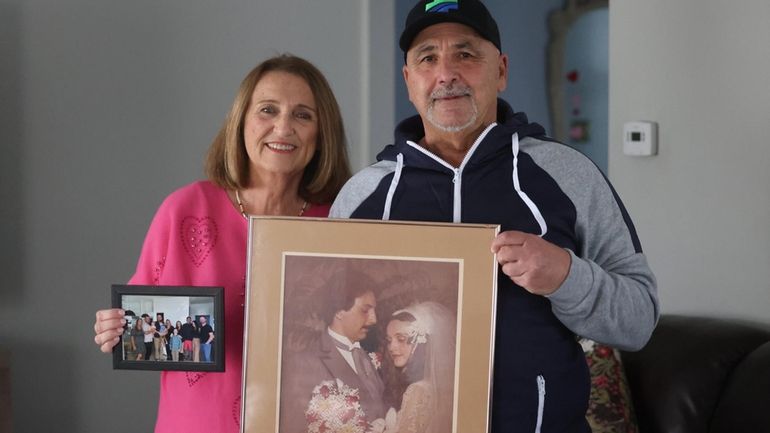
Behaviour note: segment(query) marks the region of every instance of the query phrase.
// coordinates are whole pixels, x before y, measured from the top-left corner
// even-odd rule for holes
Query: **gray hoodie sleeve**
[[[383,178],[391,173],[395,170],[395,164],[391,161],[381,161],[363,169],[357,173],[345,184],[335,200],[330,210],[329,218],[350,218],[351,214],[356,210],[361,203],[373,193]]]
[[[638,350],[646,344],[659,317],[656,281],[631,227],[631,222],[626,220],[621,204],[615,196],[608,182],[594,164],[580,153],[565,146],[529,138],[522,142],[522,149],[531,155],[537,164],[549,173],[574,204],[577,214],[575,231],[579,239],[580,251],[571,251],[572,263],[568,276],[561,286],[549,296],[554,314],[571,330],[581,336],[625,350]]]

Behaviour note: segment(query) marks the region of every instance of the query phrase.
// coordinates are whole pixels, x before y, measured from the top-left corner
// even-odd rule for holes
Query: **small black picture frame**
[[[112,308],[122,308],[126,313],[126,324],[119,342],[113,350],[113,369],[224,372],[225,368],[225,344],[224,289],[219,287],[177,286],[155,286],[112,284]],[[167,328],[166,320],[170,320],[171,328]],[[208,336],[204,336],[200,335],[201,330]],[[180,338],[170,337],[177,334]]]

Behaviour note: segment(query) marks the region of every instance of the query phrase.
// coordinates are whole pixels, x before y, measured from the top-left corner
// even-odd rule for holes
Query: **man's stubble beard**
[[[470,88],[465,86],[460,87],[456,86],[448,86],[433,91],[430,96],[430,102],[426,114],[426,119],[436,128],[444,132],[452,133],[462,131],[468,128],[476,123],[479,114],[477,105],[475,101],[472,97],[472,92]],[[450,125],[442,124],[436,119],[434,110],[436,101],[438,98],[459,96],[470,97],[472,113],[468,121],[460,125]]]

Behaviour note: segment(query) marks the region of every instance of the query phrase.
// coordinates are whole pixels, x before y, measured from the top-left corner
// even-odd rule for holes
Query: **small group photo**
[[[159,370],[211,370],[217,368],[217,360],[222,348],[221,339],[223,335],[222,316],[219,312],[221,301],[216,294],[217,288],[211,288],[212,294],[196,293],[210,288],[191,287],[129,286],[114,285],[113,290],[113,304],[125,311],[125,324],[120,344],[114,348],[115,368]]]

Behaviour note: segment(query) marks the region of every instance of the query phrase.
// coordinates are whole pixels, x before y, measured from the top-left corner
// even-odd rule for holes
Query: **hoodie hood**
[[[520,139],[529,136],[545,139],[545,128],[536,123],[530,123],[524,112],[514,112],[510,105],[502,99],[497,98],[497,125],[489,131],[484,141],[490,144],[479,147],[473,156],[474,161],[493,154],[498,150],[491,143],[501,142],[501,140],[489,140],[489,138],[504,136],[510,137],[513,133],[518,133]],[[418,114],[404,120],[398,124],[395,130],[395,144],[387,145],[377,156],[378,161],[386,160],[395,161],[399,153],[406,155],[419,153],[421,157],[416,159],[428,158],[426,156],[418,152],[407,143],[408,140],[417,143],[425,136],[422,119]],[[417,162],[409,158],[411,164]],[[506,140],[501,143],[506,143],[511,140]]]

